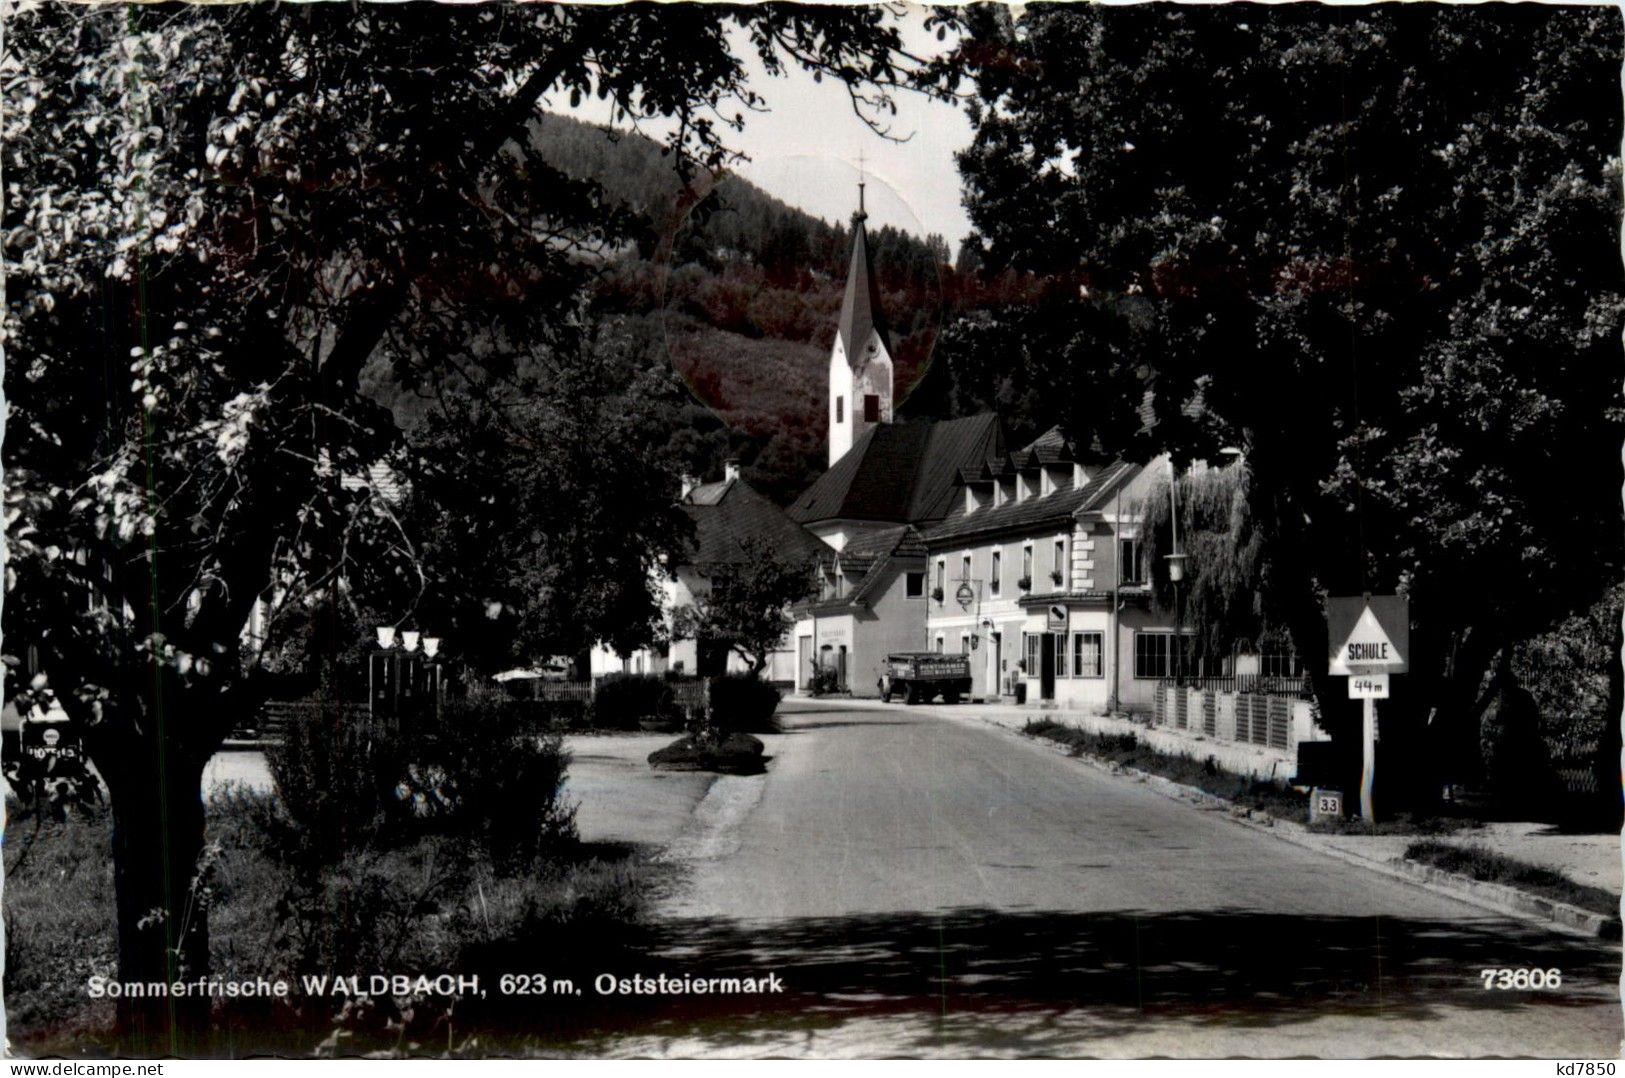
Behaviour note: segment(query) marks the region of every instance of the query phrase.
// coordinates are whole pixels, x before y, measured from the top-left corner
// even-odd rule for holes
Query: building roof
[[[919,419],[876,425],[863,432],[853,446],[787,509],[791,518],[800,523],[840,519],[927,524],[943,519],[953,507],[960,469],[979,470],[986,457],[1003,453],[1003,432],[997,416],[991,413],[952,420]]]
[[[838,325],[838,332],[849,366],[856,367],[869,358],[868,346],[873,338],[886,347],[884,319],[877,285],[867,245],[865,215],[860,212],[853,217],[853,247]]]
[[[861,557],[897,556],[901,557],[920,556],[925,555],[925,547],[919,531],[912,526],[906,524],[857,535],[848,541],[840,553],[844,564],[849,557]]]
[[[694,538],[688,562],[697,565],[738,563],[747,560],[749,540],[767,543],[783,557],[815,559],[832,554],[832,548],[788,517],[778,506],[740,479],[698,485],[683,499],[681,506],[694,523]]]
[[[1080,487],[975,510],[971,513],[952,517],[924,532],[924,540],[931,545],[978,535],[1033,527],[1050,522],[1069,522],[1076,514],[1098,508],[1117,487],[1138,472],[1139,466],[1119,461],[1103,468]]]
[[[1043,465],[1071,463],[1076,459],[1069,444],[1058,425],[1046,431],[1015,455],[1024,463]]]
[[[863,574],[849,594],[836,598],[812,600],[798,606],[797,610],[827,613],[867,606],[882,590],[882,586],[890,577],[894,563],[908,558],[923,558],[927,551],[920,533],[909,524],[855,536],[840,552],[827,555],[826,562],[839,561],[844,576],[855,571]]]

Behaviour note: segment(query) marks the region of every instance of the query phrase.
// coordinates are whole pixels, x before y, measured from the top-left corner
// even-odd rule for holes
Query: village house
[[[970,655],[974,698],[1014,697],[1033,704],[1101,710],[1151,710],[1156,680],[1172,676],[1173,618],[1153,605],[1139,529],[1143,509],[1165,459],[1144,467],[1119,461],[1082,461],[1054,429],[1014,454],[990,458],[960,476],[961,504],[956,514],[924,532],[931,582],[926,631],[931,650]]]
[[[660,575],[662,606],[669,630],[676,611],[702,601],[709,592],[711,575],[750,556],[751,544],[767,544],[786,558],[817,562],[832,550],[823,542],[789,518],[784,511],[740,477],[738,461],[728,461],[721,481],[702,484],[688,475],[682,478],[679,505],[694,524],[693,540],[683,560]],[[639,649],[624,656],[601,644],[590,652],[590,670],[594,679],[613,673],[713,675],[747,670],[746,662],[727,642],[678,638],[663,647]],[[793,652],[787,647],[771,654],[761,676],[766,680],[789,684],[795,677]]]

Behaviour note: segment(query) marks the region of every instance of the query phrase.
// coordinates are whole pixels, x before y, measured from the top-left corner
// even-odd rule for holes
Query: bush
[[[280,800],[280,811],[267,817],[265,823],[293,859],[330,865],[347,851],[375,843],[388,827],[395,808],[395,788],[405,769],[394,734],[365,722],[358,722],[336,710],[319,712],[287,724],[282,741],[267,748],[266,760]]]
[[[710,737],[703,733],[693,733],[649,754],[648,761],[653,768],[667,770],[701,770],[737,774],[758,774],[765,770],[766,759],[763,755],[763,742],[746,733],[733,733]]]
[[[839,680],[837,671],[833,667],[819,666],[814,669],[810,684],[811,692],[816,696],[832,694],[839,691]]]
[[[592,707],[592,726],[604,729],[637,730],[644,721],[673,721],[679,718],[670,686],[663,677],[656,675],[619,674],[606,676],[597,684]]]
[[[779,728],[774,714],[783,696],[777,688],[749,674],[732,674],[711,678],[708,688],[712,723],[720,732],[777,732]]]

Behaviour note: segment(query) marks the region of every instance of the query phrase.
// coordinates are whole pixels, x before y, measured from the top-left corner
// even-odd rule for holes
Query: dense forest
[[[773,198],[735,175],[703,176],[685,189],[660,145],[640,135],[613,131],[552,114],[532,125],[526,153],[572,177],[601,183],[606,199],[634,218],[636,242],[603,249],[591,315],[598,329],[595,338],[642,354],[647,361],[667,363],[694,401],[671,434],[698,474],[715,475],[727,456],[742,460],[748,478],[771,497],[787,502],[824,469],[827,365],[851,250],[850,222],[828,223]],[[870,229],[869,238],[896,364],[896,388],[903,410],[945,415],[967,402],[924,380],[948,306],[966,287],[951,265],[948,243],[938,235],[921,239],[888,226]],[[400,388],[380,366],[368,371],[368,389],[410,427],[420,422],[445,387]],[[986,403],[981,394],[969,406]]]

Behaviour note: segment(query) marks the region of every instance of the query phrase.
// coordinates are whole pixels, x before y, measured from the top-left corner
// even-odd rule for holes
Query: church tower
[[[853,246],[837,333],[830,358],[828,464],[832,467],[870,427],[893,420],[893,364],[886,338],[884,320],[867,244],[864,203],[864,183],[859,183],[859,210],[853,215]]]

